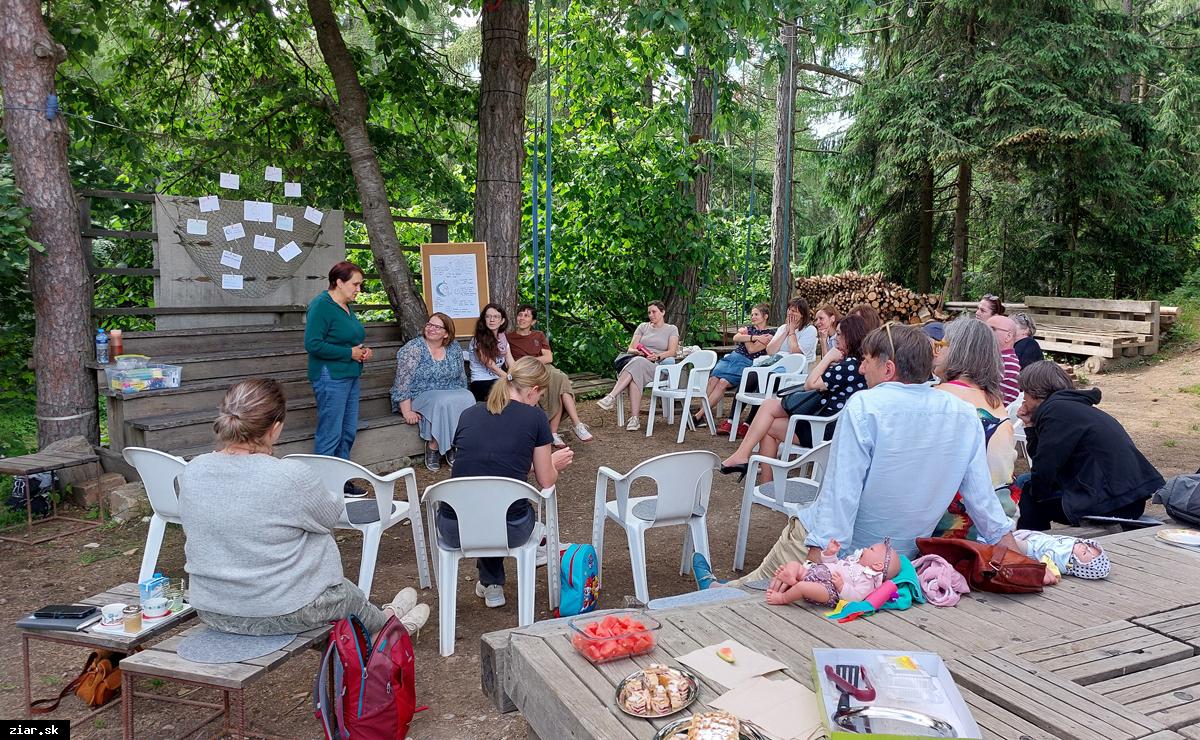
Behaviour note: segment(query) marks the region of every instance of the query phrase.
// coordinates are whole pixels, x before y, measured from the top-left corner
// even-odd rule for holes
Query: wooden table
[[[65,451],[57,452],[44,452],[9,458],[0,458],[0,474],[24,478],[26,487],[26,532],[24,538],[0,533],[0,540],[26,544],[38,544],[71,534],[76,534],[94,528],[103,522],[104,501],[99,502],[97,522],[58,514],[57,503],[51,496],[52,511],[51,515],[34,521],[32,513],[32,501],[30,476],[43,472],[51,472],[70,467],[99,462],[99,456],[93,452],[83,453]],[[31,533],[35,525],[51,521],[69,521],[81,526],[76,526],[64,531],[34,539]]]
[[[30,641],[40,640],[94,649],[105,649],[127,654],[170,631],[182,625],[195,616],[195,610],[190,610],[179,616],[160,620],[147,630],[136,635],[126,635],[84,631],[37,630],[17,628],[22,640],[21,652],[26,716],[30,716],[29,707],[32,700],[32,690],[30,672]],[[139,585],[135,583],[125,583],[78,602],[99,607],[113,603],[137,604],[140,599]],[[116,703],[111,703],[96,709],[75,723],[81,722]]]
[[[1156,541],[1154,528],[1100,537],[1113,563],[1110,578],[1098,582],[1066,577],[1060,584],[1036,595],[970,594],[952,609],[923,605],[903,611],[887,611],[843,625],[823,618],[816,607],[769,607],[758,592],[732,602],[654,611],[662,626],[657,650],[650,655],[593,666],[573,649],[564,619],[484,635],[482,650],[483,689],[503,711],[521,710],[534,735],[543,738],[650,738],[667,721],[636,719],[620,712],[614,704],[615,684],[639,667],[654,662],[678,665],[674,657],[730,637],[789,666],[783,674],[811,688],[812,647],[870,648],[936,652],[946,661],[985,738],[1120,740],[1127,738],[1200,738],[1200,555]],[[690,708],[700,712],[726,688],[703,679],[698,702]]]

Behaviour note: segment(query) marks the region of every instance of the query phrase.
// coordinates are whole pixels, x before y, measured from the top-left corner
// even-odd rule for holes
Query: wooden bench
[[[156,644],[150,648],[124,658],[121,662],[124,740],[136,738],[134,698],[159,699],[155,694],[135,692],[133,681],[139,677],[149,677],[222,691],[221,705],[194,702],[199,706],[219,710],[190,731],[178,733],[181,737],[191,734],[218,718],[224,718],[224,730],[241,738],[247,737],[245,689],[308,648],[322,649],[332,627],[323,626],[298,635],[292,642],[282,649],[263,656],[235,663],[209,664],[193,662],[180,657],[176,652],[184,637],[209,627],[204,625],[197,625],[182,633]],[[232,702],[236,717],[236,723],[231,716],[231,695],[236,695],[236,701]]]
[[[1158,301],[1111,300],[1038,296],[1025,296],[1026,311],[1037,324],[1036,338],[1044,351],[1088,356],[1088,370],[1101,372],[1110,359],[1124,356],[1151,355],[1157,352],[1160,335],[1160,307]]]
[[[100,457],[94,452],[88,453],[64,451],[53,451],[8,458],[0,458],[0,474],[26,478],[27,492],[29,488],[29,476],[44,472],[51,472],[70,467],[98,463]],[[37,524],[53,521],[70,521],[82,525],[36,539],[32,539],[32,530],[35,523],[32,514],[32,497],[26,494],[26,534],[22,537],[0,534],[0,540],[29,544],[37,544],[55,539],[59,537],[89,530],[97,526],[103,521],[103,505],[100,506],[100,515],[97,521],[93,521],[58,515],[57,504],[51,497],[52,509],[51,516],[37,520]]]

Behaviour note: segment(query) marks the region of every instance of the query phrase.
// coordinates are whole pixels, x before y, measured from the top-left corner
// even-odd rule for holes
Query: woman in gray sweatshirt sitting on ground
[[[272,450],[282,431],[287,404],[281,385],[273,379],[253,378],[230,387],[223,400],[214,427],[219,450],[193,458],[178,478],[190,601],[204,623],[219,631],[250,635],[298,634],[355,613],[371,633],[376,633],[393,613],[412,634],[428,620],[429,605],[418,604],[415,590],[407,587],[382,609],[371,604],[363,592],[343,576],[341,559],[332,531],[344,508],[341,492],[328,491],[302,461],[273,458]]]

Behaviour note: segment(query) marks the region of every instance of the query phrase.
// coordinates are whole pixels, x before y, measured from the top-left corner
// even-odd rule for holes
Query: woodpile
[[[940,296],[917,293],[900,285],[884,280],[882,273],[872,274],[862,274],[853,271],[840,274],[798,278],[795,283],[796,291],[795,296],[806,300],[814,312],[823,303],[831,303],[844,314],[860,303],[865,303],[877,309],[883,321],[897,321],[913,324],[918,324],[928,320],[946,320]]]
[[[1174,325],[1178,317],[1179,307],[1160,306],[1160,333],[1164,333]]]

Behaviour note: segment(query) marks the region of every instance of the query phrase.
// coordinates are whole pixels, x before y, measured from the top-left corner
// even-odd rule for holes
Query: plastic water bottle
[[[109,338],[107,332],[100,327],[97,331],[95,342],[96,346],[96,362],[103,365],[109,363]]]

